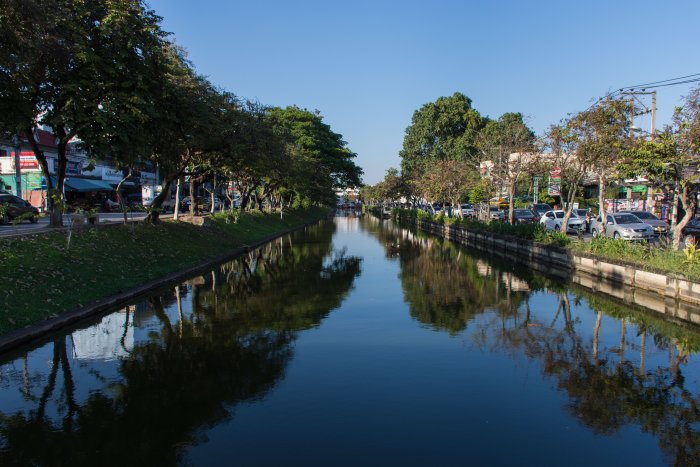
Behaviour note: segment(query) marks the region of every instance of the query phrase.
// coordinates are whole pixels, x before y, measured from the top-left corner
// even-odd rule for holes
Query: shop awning
[[[108,183],[101,180],[90,179],[71,177],[67,177],[64,183],[66,191],[88,192],[95,191],[114,191],[114,188]],[[55,186],[56,181],[54,176],[52,177],[52,181]]]

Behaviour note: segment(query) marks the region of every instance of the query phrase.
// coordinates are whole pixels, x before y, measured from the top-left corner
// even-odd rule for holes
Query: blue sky
[[[151,7],[163,17],[163,28],[174,34],[175,41],[186,48],[198,71],[220,86],[240,96],[276,106],[297,105],[311,110],[318,109],[335,131],[342,134],[365,172],[364,182],[377,183],[388,168],[400,165],[398,154],[413,112],[425,103],[458,91],[470,96],[476,109],[494,119],[508,111],[523,112],[538,133],[570,113],[585,109],[594,99],[620,87],[700,73],[699,0],[647,1],[436,1],[321,1],[151,0]],[[658,126],[667,123],[675,105],[690,87],[683,85],[658,89]],[[646,129],[649,125],[648,116],[637,123]]]

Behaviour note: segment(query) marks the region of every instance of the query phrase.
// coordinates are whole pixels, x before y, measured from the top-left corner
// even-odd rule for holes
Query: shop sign
[[[66,175],[82,175],[82,161],[72,161],[68,160],[66,164]],[[58,160],[53,158],[53,173],[58,173]]]
[[[33,151],[21,151],[20,154],[20,168],[39,168],[38,162],[35,156]]]

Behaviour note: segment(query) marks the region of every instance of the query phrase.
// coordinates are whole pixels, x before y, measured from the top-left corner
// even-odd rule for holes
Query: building
[[[81,148],[79,141],[70,142],[67,151],[67,162],[64,192],[67,203],[72,206],[85,208],[102,207],[106,198],[116,199],[115,189],[128,173],[108,160],[91,160],[88,153]],[[46,181],[27,136],[23,134],[20,138],[19,166],[22,198],[39,208],[46,208]],[[146,164],[138,170],[134,170],[131,176],[122,183],[121,192],[129,203],[149,204],[157,192],[158,174],[150,165]],[[11,141],[0,140],[0,188],[17,195],[15,149]],[[58,154],[56,140],[51,132],[45,129],[38,129],[32,134],[46,158],[50,175],[56,174]]]

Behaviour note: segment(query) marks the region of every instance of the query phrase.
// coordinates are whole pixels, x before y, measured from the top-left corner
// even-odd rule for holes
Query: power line
[[[669,81],[673,81],[699,76],[700,76],[700,73],[697,73],[676,78],[663,80],[649,83],[631,86],[629,86],[622,88],[621,89],[645,87],[657,84],[671,82]]]
[[[683,81],[681,81],[665,84],[661,84],[653,86],[648,86],[642,88],[644,89],[652,89],[662,87],[677,85],[696,82],[700,82],[700,78],[694,78],[696,79],[691,79]]]
[[[585,110],[588,111],[602,101],[602,100],[616,96],[618,93],[622,93],[627,90],[633,90],[637,88],[652,89],[689,83],[700,82],[700,73],[693,74],[644,84],[624,87],[618,89],[610,92],[598,99]],[[691,79],[685,79],[687,78],[693,78]],[[684,81],[677,81],[682,80]]]

